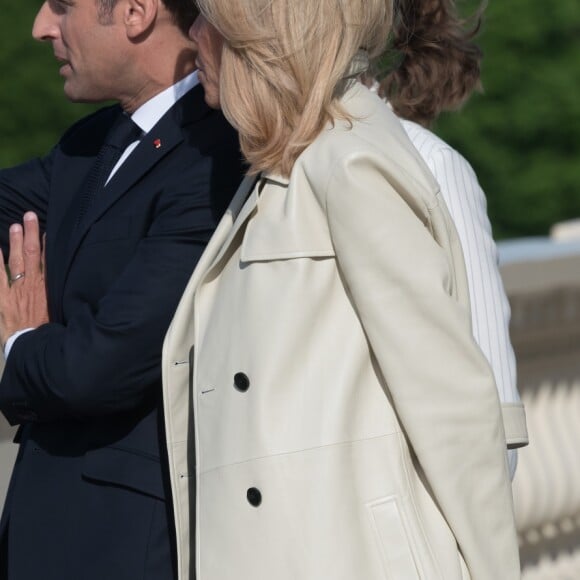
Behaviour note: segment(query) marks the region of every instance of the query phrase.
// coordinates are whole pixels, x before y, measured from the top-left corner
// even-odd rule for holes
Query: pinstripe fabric
[[[487,213],[485,196],[469,163],[456,151],[427,129],[411,121],[401,120],[409,137],[440,185],[441,191],[456,226],[464,254],[468,280],[471,304],[473,335],[490,364],[494,374],[501,402],[515,402],[520,400],[517,389],[515,356],[509,337],[509,327],[510,309],[499,272],[497,251]],[[510,471],[513,478],[517,461],[517,451],[509,450]]]

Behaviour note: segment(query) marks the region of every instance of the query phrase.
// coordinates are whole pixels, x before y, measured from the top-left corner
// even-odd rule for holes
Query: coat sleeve
[[[19,337],[12,348],[0,386],[0,407],[11,423],[24,421],[52,421],[64,418],[79,419],[122,412],[136,407],[153,397],[161,396],[158,388],[161,377],[160,363],[163,338],[184,287],[215,226],[215,218],[208,193],[213,166],[218,160],[208,157],[168,181],[154,206],[148,231],[138,244],[133,256],[107,291],[95,305],[87,304],[63,324],[51,322]],[[230,176],[220,184],[224,191],[233,191],[240,174],[237,151],[224,151],[225,160],[219,167]]]
[[[493,369],[500,400],[511,413],[523,412],[516,381],[516,362],[509,335],[510,309],[498,266],[498,254],[487,213],[485,195],[471,166],[461,155],[448,146],[436,148],[426,161],[441,188],[441,192],[457,230],[465,260],[470,299],[473,336]],[[512,480],[517,463],[517,451],[509,448],[508,457]],[[518,439],[513,446],[519,446],[523,443]],[[506,437],[510,430],[506,426]]]
[[[424,207],[424,213],[411,208],[408,201],[417,198],[412,189],[422,186],[398,171],[396,164],[385,162],[385,154],[361,143],[361,148],[350,147],[350,153],[339,160],[332,170],[325,192],[324,202],[339,269],[384,378],[399,419],[424,472],[433,495],[455,536],[473,580],[514,580],[520,576],[511,493],[505,455],[505,441],[498,398],[490,368],[472,339],[468,313],[453,297],[454,276],[447,253],[435,240],[429,228],[429,213],[440,211],[433,196],[433,207]]]

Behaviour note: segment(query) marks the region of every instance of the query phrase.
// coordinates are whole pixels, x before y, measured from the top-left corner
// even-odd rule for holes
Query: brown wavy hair
[[[379,94],[388,99],[398,116],[428,126],[444,111],[457,110],[475,90],[481,90],[480,73],[482,51],[473,41],[481,26],[484,2],[470,19],[462,19],[458,14],[454,0],[397,0],[395,4],[395,16],[390,53],[394,64],[379,86]]]

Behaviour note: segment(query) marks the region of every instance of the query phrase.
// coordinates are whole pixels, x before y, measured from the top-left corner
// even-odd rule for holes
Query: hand
[[[45,282],[44,277],[44,252],[41,248],[39,224],[36,214],[28,211],[23,218],[24,229],[20,224],[13,224],[9,229],[10,245],[10,252],[8,264],[10,273],[10,278],[4,266],[4,259],[0,249],[0,257],[1,261],[0,270],[0,339],[3,348],[10,336],[19,330],[27,328],[35,328],[48,321],[48,313]]]

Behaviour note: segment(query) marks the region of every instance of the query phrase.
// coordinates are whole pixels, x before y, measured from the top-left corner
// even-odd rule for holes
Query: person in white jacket
[[[487,212],[486,197],[471,166],[463,156],[429,129],[441,113],[458,109],[480,85],[480,65],[482,53],[473,40],[481,24],[481,13],[477,13],[474,24],[466,27],[466,21],[459,17],[454,0],[400,0],[397,4],[392,39],[395,66],[375,89],[386,98],[401,121],[410,139],[437,180],[459,236],[466,265],[470,299],[473,335],[492,368],[504,413],[518,418],[517,423],[523,425],[525,420],[516,381],[516,362],[509,335],[510,308],[498,268],[498,254]],[[525,431],[507,434],[510,448],[508,455],[511,478],[515,473],[518,458],[516,448],[528,442]]]

